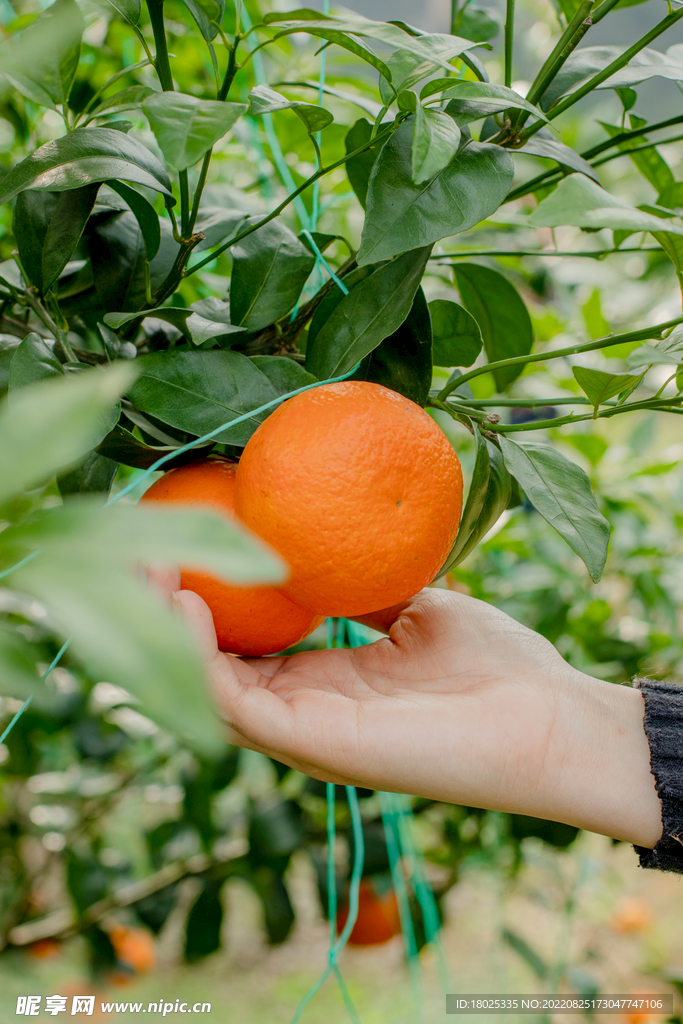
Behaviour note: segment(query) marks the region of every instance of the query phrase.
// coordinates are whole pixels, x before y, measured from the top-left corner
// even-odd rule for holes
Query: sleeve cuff
[[[683,686],[646,679],[636,679],[633,686],[641,690],[645,704],[644,727],[650,747],[650,765],[662,806],[663,834],[652,850],[636,846],[634,848],[639,857],[641,867],[679,873],[683,874]]]

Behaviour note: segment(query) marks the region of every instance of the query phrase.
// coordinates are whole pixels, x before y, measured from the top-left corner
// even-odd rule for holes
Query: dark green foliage
[[[74,252],[89,218],[99,190],[99,184],[95,183],[64,192],[41,192],[26,190],[17,197],[13,222],[13,229],[18,245],[20,259],[30,281],[42,294],[52,288]]]
[[[406,319],[394,333],[383,340],[377,348],[363,362],[353,379],[373,381],[400,393],[423,407],[428,400],[432,377],[432,336],[430,311],[421,288],[417,292],[410,311]]]
[[[516,290],[503,275],[487,267],[458,261],[454,268],[455,279],[464,304],[479,325],[488,361],[493,362],[530,353],[533,343],[533,331],[530,318],[523,301]],[[495,369],[493,373],[499,391],[505,391],[523,370],[523,363],[517,366]]]
[[[223,917],[223,907],[221,901],[221,884],[204,878],[202,890],[190,911],[187,922],[184,954],[187,962],[192,963],[216,951],[220,946],[220,934]]]

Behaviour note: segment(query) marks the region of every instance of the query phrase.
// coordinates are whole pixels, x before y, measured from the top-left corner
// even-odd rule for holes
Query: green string
[[[422,1008],[423,1004],[421,979],[417,947],[411,913],[407,888],[399,849],[398,832],[395,819],[395,812],[390,800],[391,794],[378,792],[392,879],[397,898],[406,954],[414,1006],[418,1021],[422,1019]]]
[[[0,572],[0,580],[18,569],[22,567],[33,559],[45,549],[41,547],[36,550],[25,557],[21,561],[10,567]]]
[[[288,399],[312,389],[325,385],[340,382],[346,379],[356,372],[361,363],[357,363],[352,369],[345,374],[336,377],[306,385],[291,392],[279,396],[265,404],[223,424],[204,435],[168,453],[157,460],[143,473],[133,480],[106,503],[107,506],[116,502],[136,488],[167,462],[185,452],[215,437],[221,433],[254,417]]]
[[[33,695],[30,695],[19,710],[16,713],[0,737],[0,744],[3,743],[22,715],[31,703]],[[44,683],[50,674],[57,665],[71,642],[71,637],[69,637],[62,646],[53,660],[41,677],[40,684]],[[19,564],[12,568],[16,568],[23,563],[17,563]]]
[[[428,944],[432,945],[436,954],[442,988],[445,993],[449,988],[448,970],[441,943],[441,923],[433,893],[425,878],[424,858],[417,844],[413,839],[414,820],[408,797],[394,793],[378,792],[393,883],[397,896],[412,989],[417,1012],[421,1014],[422,1001],[419,962],[402,863],[407,860],[411,866],[411,882],[421,910]],[[372,642],[371,635],[365,627],[345,619],[345,627],[351,647],[356,647]]]
[[[263,114],[264,131],[273,160],[283,183],[290,193],[295,191],[297,187],[285,158],[274,128],[272,114]],[[309,228],[312,223],[302,197],[298,196],[292,201],[302,228]],[[261,51],[253,56],[252,60],[256,82],[260,85],[267,85],[265,72]],[[244,29],[250,31],[253,25],[245,5],[242,10],[242,20]],[[247,47],[251,53],[256,43],[255,35],[248,35],[245,40]]]
[[[330,944],[328,952],[328,964],[301,1000],[289,1024],[298,1024],[305,1008],[331,974],[334,974],[339,986],[348,1012],[353,1024],[360,1024],[359,1018],[338,965],[338,956],[341,950],[346,944],[357,919],[359,900],[359,891],[364,861],[364,841],[360,811],[355,787],[347,786],[345,788],[350,809],[354,842],[354,861],[349,892],[349,911],[346,923],[338,939],[336,939],[336,914],[337,898],[334,854],[336,835],[334,811],[334,784],[327,784],[327,841],[328,845],[327,862],[329,930]]]

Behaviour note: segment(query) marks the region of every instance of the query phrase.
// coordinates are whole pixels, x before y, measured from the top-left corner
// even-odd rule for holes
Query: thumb
[[[174,593],[173,597],[190,629],[198,646],[203,662],[208,665],[218,656],[218,647],[215,629],[211,612],[204,600],[194,592],[187,590],[181,590]]]

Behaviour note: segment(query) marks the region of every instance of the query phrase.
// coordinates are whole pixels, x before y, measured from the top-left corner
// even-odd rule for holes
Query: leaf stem
[[[198,216],[200,203],[207,176],[212,154],[212,148],[204,155],[198,180],[194,193],[192,210],[190,216],[188,226],[188,233],[192,233]]]
[[[683,17],[683,8],[668,15],[622,54],[601,71],[595,75],[569,95],[552,105],[547,112],[547,116],[552,120],[599,86],[628,64],[630,60],[660,35],[671,27]],[[527,139],[538,131],[544,126],[543,122],[539,121],[529,127],[523,134],[523,138]]]
[[[579,154],[585,159],[590,161],[594,157],[607,150],[645,134],[657,131],[683,123],[683,116],[679,115],[661,122],[624,132]],[[551,168],[508,193],[505,203],[522,197],[532,192],[542,184],[553,184],[564,176],[564,171],[558,168]],[[654,145],[659,145],[664,143],[668,140],[661,140]]]
[[[186,238],[189,234],[190,211],[189,184],[188,171],[186,169],[178,172],[178,176],[180,195],[180,233],[182,238]]]
[[[229,49],[228,63],[221,87],[216,98],[220,101],[225,101],[229,93],[232,83],[239,68],[236,58],[236,53],[238,45],[242,37],[238,32],[235,37],[234,42]]]
[[[607,418],[627,412],[651,409],[659,411],[683,412],[683,410],[673,406],[673,403],[680,403],[683,399],[674,398],[665,402],[660,400],[651,399],[615,406],[578,416],[571,414],[567,416],[520,424],[489,424],[487,429],[498,433],[527,432],[531,430],[547,429],[561,426],[570,422],[575,423],[602,418]]]
[[[225,251],[278,216],[291,202],[321,177],[344,164],[350,159],[369,149],[380,140],[388,137],[396,128],[393,122],[389,127],[355,150],[346,154],[338,160],[327,166],[319,169],[290,194],[272,211],[256,223],[251,225],[223,244],[198,263],[185,269],[185,276],[192,274],[214,260]]]
[[[482,399],[467,398],[467,402],[477,408],[499,407],[504,408],[530,408],[569,405],[591,405],[589,399],[584,396],[577,396],[573,397],[551,397],[543,399],[519,399],[515,398],[505,399],[500,398]],[[606,404],[616,404],[616,400],[609,400]],[[455,400],[460,401],[458,395]]]
[[[25,301],[51,333],[62,350],[66,361],[73,363],[78,361],[68,340],[66,331],[60,329],[38,298],[35,289],[29,286],[24,293],[24,297]]]
[[[448,253],[433,254],[428,258],[431,260],[465,258],[484,256],[501,257],[522,257],[527,256],[550,257],[586,257],[598,259],[610,254],[653,252],[661,252],[661,247],[641,247],[615,248],[609,249],[584,251],[534,250],[516,250],[474,249]]]
[[[504,41],[504,61],[505,65],[504,76],[504,83],[506,87],[510,88],[512,83],[513,67],[514,23],[514,18],[515,0],[506,0],[506,17],[504,29],[505,36]]]
[[[590,16],[591,11],[594,5],[594,0],[583,0],[573,17],[533,81],[526,98],[532,104],[537,104],[572,52],[588,30],[592,23]],[[522,110],[522,116],[517,121],[517,126],[522,127],[530,113]]]
[[[148,8],[154,36],[156,54],[154,65],[163,91],[174,91],[174,87],[170,63],[165,30],[163,12],[164,0],[147,0]]]
[[[539,353],[520,356],[495,361],[473,369],[447,384],[438,394],[438,399],[444,401],[449,395],[463,384],[487,372],[512,366],[518,366],[596,350],[627,342],[651,339],[661,339],[663,331],[683,322],[683,316],[672,320],[636,331],[606,337],[589,343],[571,346],[562,349],[548,350]]]

